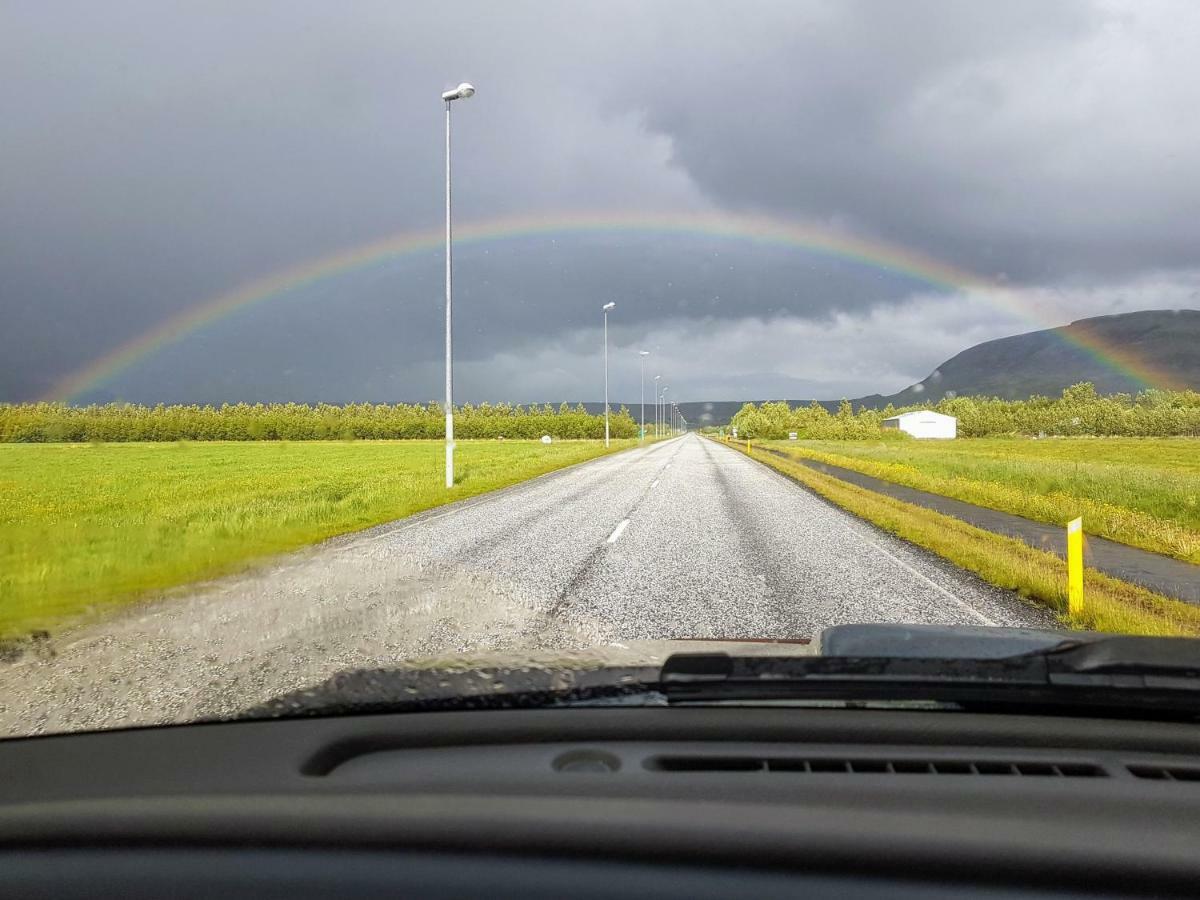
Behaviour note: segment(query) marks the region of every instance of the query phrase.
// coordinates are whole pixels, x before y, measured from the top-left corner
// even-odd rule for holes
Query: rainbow
[[[563,215],[507,217],[455,226],[455,245],[577,233],[645,233],[649,235],[705,236],[796,248],[916,279],[932,286],[957,291],[980,291],[994,303],[1041,327],[1055,327],[1021,302],[1017,293],[978,276],[903,247],[827,229],[769,217],[714,213],[624,214],[602,213],[572,213]],[[445,231],[441,228],[399,233],[288,267],[239,285],[163,321],[65,377],[42,399],[68,402],[126,370],[165,347],[233,313],[275,299],[305,287],[404,256],[441,248]],[[1108,346],[1094,335],[1064,335],[1066,340],[1143,387],[1176,387],[1174,379],[1127,352]]]

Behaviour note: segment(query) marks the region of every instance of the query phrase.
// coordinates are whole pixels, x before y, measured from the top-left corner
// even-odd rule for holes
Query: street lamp
[[[640,363],[640,402],[641,406],[640,421],[640,433],[639,442],[644,441],[645,434],[644,411],[644,368],[645,358],[649,355],[649,351],[639,351]]]
[[[468,98],[474,95],[475,89],[471,84],[463,82],[455,89],[441,93],[445,106],[445,159],[446,163],[445,192],[446,221],[445,236],[445,470],[446,488],[454,487],[454,456],[452,346],[452,229],[451,206],[451,103],[455,100]]]
[[[607,324],[608,312],[615,307],[615,302],[609,302],[602,307],[604,318],[604,403],[605,425],[605,447],[609,448],[609,406],[608,383],[608,355]]]
[[[665,385],[662,389],[662,403],[663,405],[662,418],[664,434],[669,435],[670,431],[668,425],[667,417],[668,413],[668,403],[666,395],[670,388]]]
[[[659,437],[659,408],[658,404],[659,400],[659,382],[662,376],[660,375],[654,375],[654,387],[655,391],[654,400],[654,413],[655,419],[654,423],[655,431],[655,437]]]

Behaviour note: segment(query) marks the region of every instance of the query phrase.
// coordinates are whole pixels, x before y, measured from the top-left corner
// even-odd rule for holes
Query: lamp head
[[[475,88],[470,84],[466,82],[459,84],[457,88],[447,91],[442,94],[442,99],[446,101],[469,98],[475,94]]]

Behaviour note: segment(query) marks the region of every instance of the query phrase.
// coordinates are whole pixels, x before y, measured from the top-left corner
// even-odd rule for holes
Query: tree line
[[[439,439],[445,437],[445,415],[440,404],[276,404],[168,405],[148,406],[116,403],[78,407],[59,403],[31,403],[27,404],[0,404],[0,442],[90,442],[257,440]],[[537,439],[546,434],[559,439],[599,439],[604,437],[604,416],[587,412],[583,406],[484,404],[455,407],[455,437],[463,439]],[[626,407],[610,413],[610,432],[613,438],[634,438],[639,427]]]
[[[744,405],[729,423],[738,429],[738,436],[754,439],[785,439],[791,431],[801,439],[906,439],[898,430],[882,428],[883,420],[899,413],[927,408],[958,418],[958,435],[965,437],[1014,435],[1095,436],[1200,436],[1200,392],[1150,390],[1135,394],[1099,395],[1092,383],[1082,382],[1065,389],[1060,397],[1033,396],[1026,400],[1007,400],[991,397],[949,397],[927,406],[886,407],[880,410],[865,408],[854,409],[849,401],[843,399],[836,413],[831,413],[818,403],[793,408],[783,401]]]

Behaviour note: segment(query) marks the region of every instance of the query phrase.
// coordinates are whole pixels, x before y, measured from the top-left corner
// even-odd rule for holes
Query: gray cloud
[[[644,109],[648,126],[672,139],[677,161],[708,194],[729,205],[766,207],[793,215],[836,221],[907,243],[982,272],[1033,281],[1070,274],[1109,274],[1196,262],[1195,222],[1200,211],[1200,120],[1191,112],[1200,106],[1199,8],[1187,3],[1107,4],[1029,1],[1009,3],[893,3],[785,4],[762,16],[745,16],[726,6],[720,22],[686,35],[686,49],[661,55],[649,84],[680,84],[680,90],[646,91],[643,82],[626,88],[621,98]]]
[[[391,233],[441,223],[441,88],[469,77],[481,93],[456,112],[457,212],[461,220],[591,209],[689,212],[764,212],[903,243],[944,261],[1023,286],[1032,300],[1069,296],[1061,321],[1107,310],[1145,283],[1187,303],[1200,253],[1195,226],[1200,211],[1199,10],[1187,3],[682,3],[462,3],[451,24],[441,4],[167,4],[113,0],[105,5],[6,3],[0,23],[0,400],[35,397],[68,372],[171,316],[246,280]],[[1006,319],[918,282],[802,252],[714,238],[625,233],[601,236],[560,235],[464,247],[458,258],[460,384],[465,398],[596,399],[594,345],[599,303],[618,299],[613,335],[626,347],[651,339],[701,396],[868,392],[922,377],[944,355],[1024,320]],[[253,309],[199,332],[103,386],[113,395],[142,400],[300,399],[425,399],[439,392],[441,266],[434,252],[332,280]],[[810,358],[826,369],[795,368],[783,336],[838,342]],[[873,330],[889,316],[929,317],[924,328]]]

